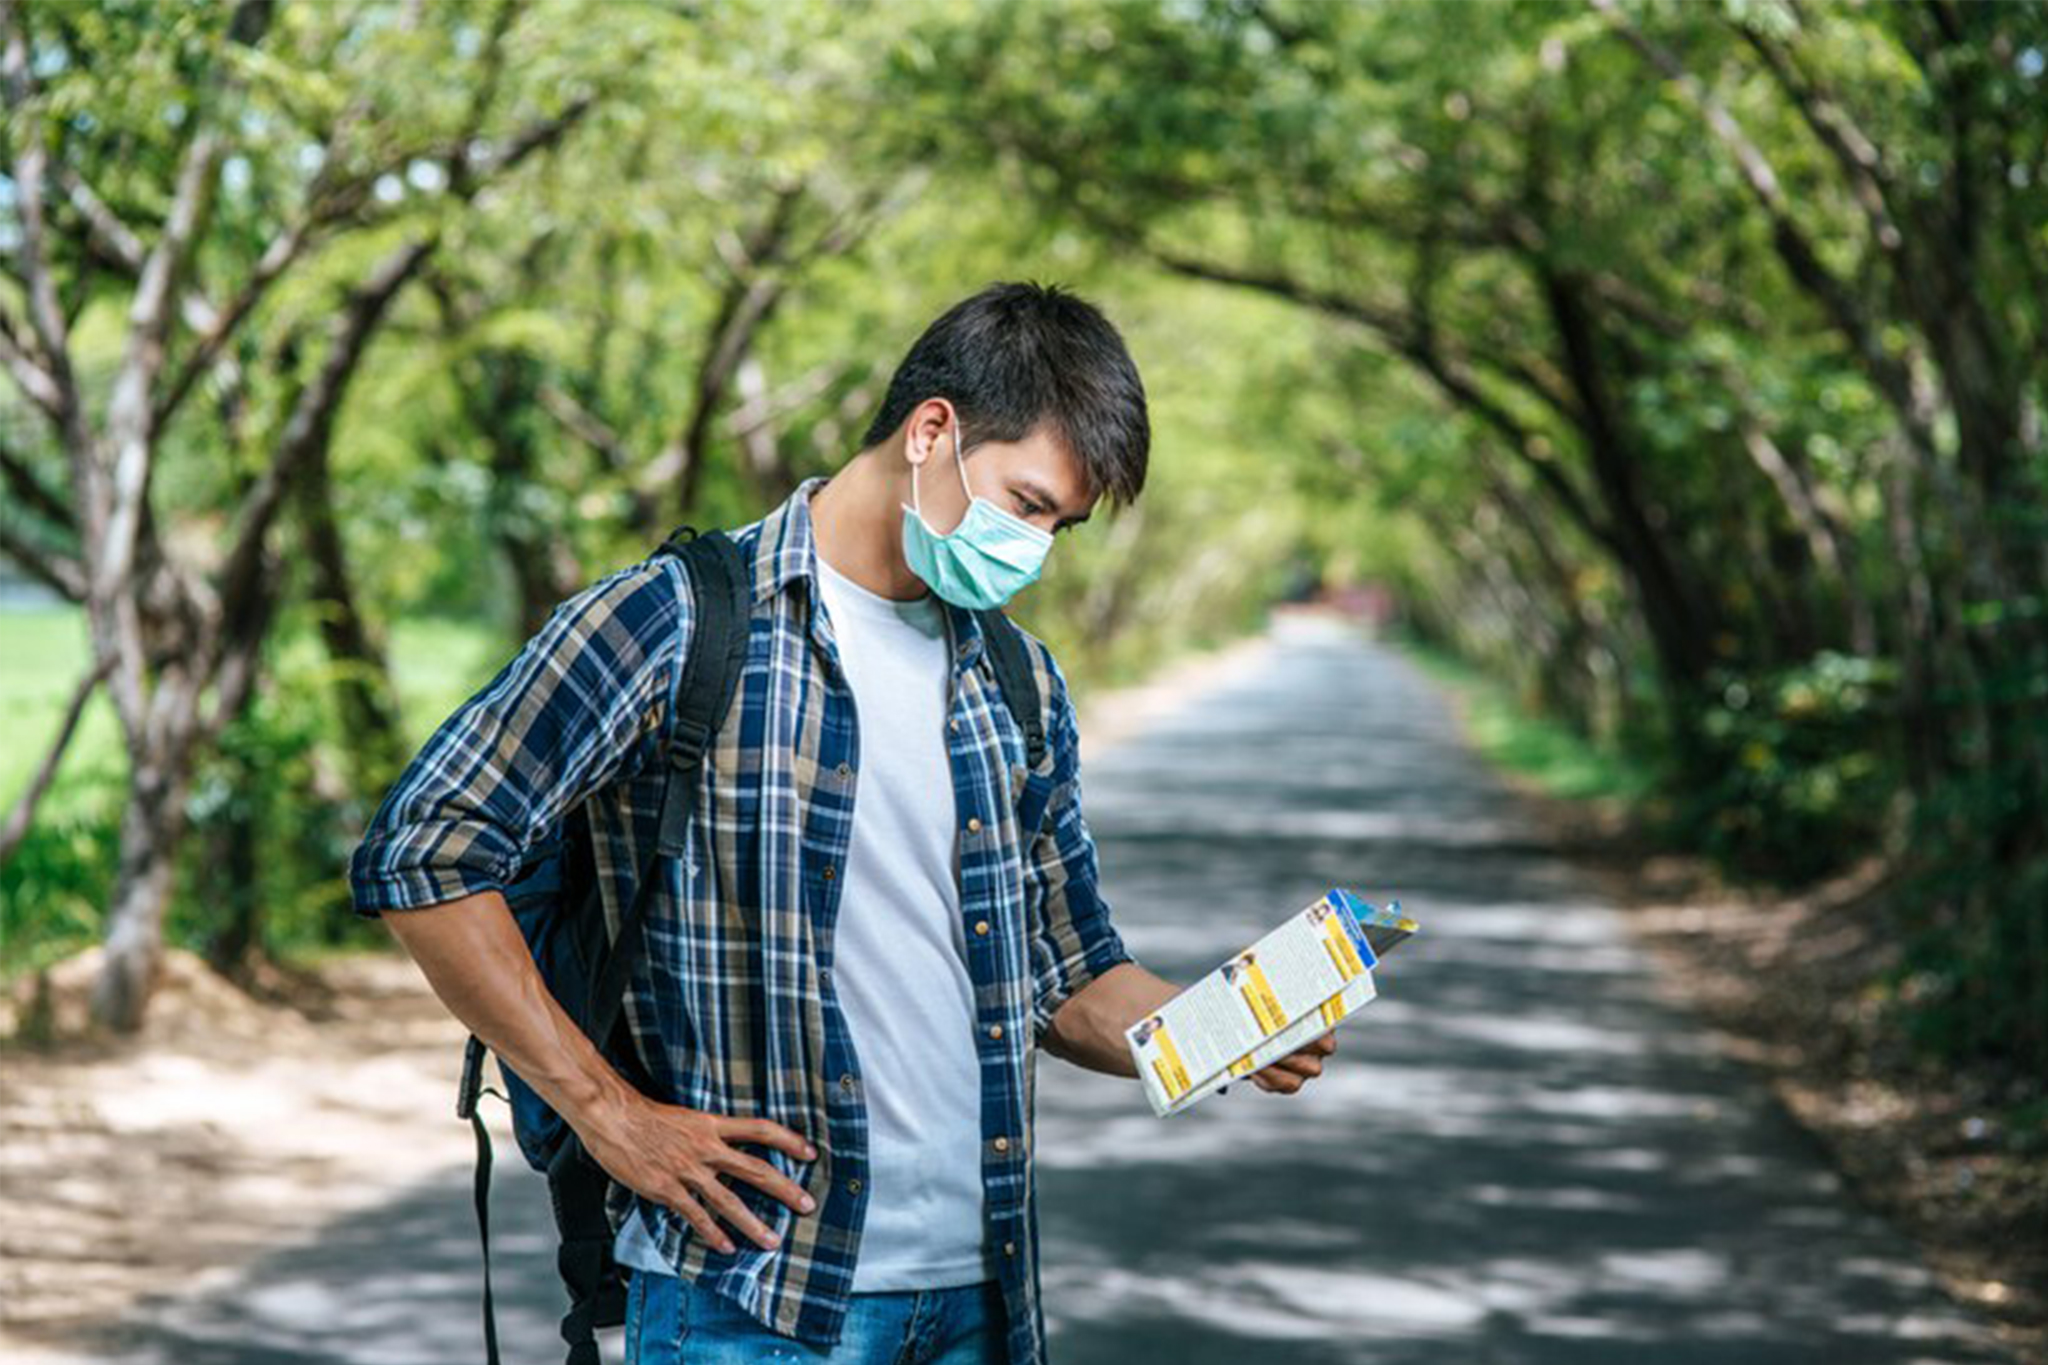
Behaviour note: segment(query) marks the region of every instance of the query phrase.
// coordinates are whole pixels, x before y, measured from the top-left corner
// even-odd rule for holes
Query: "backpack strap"
[[[1040,694],[1025,644],[1016,626],[1000,608],[986,608],[973,613],[981,627],[1004,700],[1025,738],[1028,767],[1035,769],[1042,763],[1047,745]]]
[[[682,856],[696,805],[703,760],[735,693],[747,649],[750,585],[744,556],[728,535],[715,531],[699,535],[686,526],[671,536],[659,552],[680,557],[691,579],[694,606],[691,647],[680,683],[666,753],[666,768],[656,844],[642,863],[633,895],[597,975],[582,1028],[603,1052],[619,1025],[626,986],[645,949],[645,919],[658,891],[661,863]],[[605,1211],[610,1180],[572,1129],[546,1173],[561,1239],[556,1261],[572,1302],[559,1330],[569,1348],[566,1365],[601,1365],[594,1331],[623,1319],[623,1287],[610,1254],[613,1232]]]
[[[661,553],[678,555],[691,576],[694,601],[692,644],[680,683],[667,754],[667,766],[655,849],[643,864],[633,900],[622,917],[591,998],[585,1031],[602,1048],[617,1024],[628,979],[644,950],[643,920],[653,893],[659,860],[682,857],[698,794],[698,779],[705,755],[733,699],[747,650],[750,585],[743,556],[729,536],[715,531],[699,536],[685,526],[664,543]]]
[[[656,893],[661,861],[682,855],[695,808],[703,760],[735,694],[747,650],[750,586],[745,557],[731,538],[718,530],[700,535],[685,526],[670,536],[658,553],[680,557],[690,579],[694,609],[691,640],[664,755],[665,767],[657,838],[641,863],[632,900],[623,912],[579,1024],[603,1053],[619,1024],[626,986],[645,949],[645,920]],[[557,1267],[572,1302],[559,1327],[570,1365],[602,1365],[594,1330],[623,1321],[624,1289],[610,1253],[613,1234],[605,1211],[610,1180],[572,1129],[549,1164],[546,1176],[559,1236]],[[482,1044],[471,1037],[457,1111],[472,1122],[478,1145],[475,1205],[484,1251],[484,1327],[488,1365],[500,1365],[489,1260],[488,1199],[491,1165],[490,1139],[474,1103],[480,1084]]]

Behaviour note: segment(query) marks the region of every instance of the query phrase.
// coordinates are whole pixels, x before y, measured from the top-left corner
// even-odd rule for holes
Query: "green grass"
[[[1401,646],[1410,659],[1457,698],[1466,733],[1479,753],[1496,767],[1523,778],[1547,794],[1568,799],[1637,802],[1654,790],[1654,774],[1626,757],[1602,749],[1564,723],[1530,712],[1498,681],[1462,659],[1439,648],[1407,640]]]
[[[11,806],[42,761],[90,653],[84,614],[68,606],[0,608],[0,771],[0,811]],[[511,646],[486,624],[437,618],[401,620],[393,632],[391,657],[408,739],[420,742],[448,713],[494,673],[510,655]],[[54,785],[39,810],[39,818],[74,815],[118,785],[126,766],[117,719],[103,691],[89,703]],[[277,656],[284,667],[317,669],[322,663],[317,641],[304,633],[284,642]]]
[[[37,968],[99,938],[101,912],[116,856],[117,827],[125,791],[126,757],[113,708],[103,693],[92,700],[51,789],[37,811],[35,833],[0,872],[0,981]],[[0,811],[12,806],[47,752],[90,652],[83,614],[67,607],[0,608]],[[512,646],[482,623],[419,618],[398,623],[391,652],[407,738],[416,744],[503,663]],[[283,713],[286,738],[309,722],[331,748],[333,720],[279,711],[278,707],[321,706],[326,695],[326,656],[311,631],[294,622],[282,630],[270,653],[268,676],[277,686],[269,725]],[[328,949],[322,934],[306,932],[307,912],[287,913],[291,897],[330,897],[337,857],[314,840],[272,849],[271,887],[281,898],[272,921],[295,957]],[[166,924],[167,936],[195,947],[209,913],[183,888]],[[201,781],[193,801],[219,800]]]
[[[0,809],[10,808],[43,760],[90,653],[84,614],[70,607],[52,606],[0,609],[0,707]],[[111,779],[117,780],[125,767],[117,720],[103,692],[90,701],[54,786],[41,810],[49,814],[68,814]]]

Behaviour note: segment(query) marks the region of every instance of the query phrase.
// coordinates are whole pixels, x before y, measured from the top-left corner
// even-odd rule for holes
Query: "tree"
[[[269,0],[163,15],[28,8],[11,0],[1,9],[12,178],[13,296],[0,309],[0,356],[22,397],[42,415],[68,478],[60,492],[31,452],[5,451],[0,462],[37,524],[0,545],[22,567],[86,609],[97,677],[104,676],[128,753],[129,785],[95,1017],[119,1029],[139,1027],[149,997],[193,762],[247,699],[280,594],[272,531],[309,469],[318,470],[351,380],[397,298],[485,188],[559,142],[590,106],[587,94],[543,110],[509,86],[503,53],[520,8],[501,3],[481,31],[460,16],[297,9],[280,17]],[[170,457],[211,440],[252,403],[271,409],[251,464],[179,469],[195,486],[170,489]],[[436,68],[440,105],[393,101],[393,66]],[[212,390],[222,411],[209,415],[197,400]]]
[[[992,140],[1036,200],[1129,253],[1189,279],[1273,298],[1332,322],[1329,373],[1353,347],[1395,358],[1424,383],[1460,437],[1406,507],[1444,543],[1439,619],[1472,642],[1489,621],[1495,661],[1563,699],[1601,694],[1516,638],[1529,628],[1590,668],[1607,654],[1548,626],[1586,615],[1580,583],[1612,573],[1629,593],[1623,671],[1655,678],[1670,778],[1709,844],[1752,868],[1809,877],[1868,847],[1886,827],[1916,926],[1928,932],[1974,1048],[2048,1057],[2048,722],[2048,468],[2044,468],[2043,73],[2048,14],[2040,5],[1746,6],[1344,6],[1257,0],[1172,4],[996,4],[895,67],[905,95],[938,105],[921,136],[964,160]],[[1355,427],[1324,411],[1298,425],[1362,479],[1405,479],[1404,437]],[[1062,72],[1056,95],[996,55],[1021,48]],[[1912,834],[1886,810],[1903,774]]]

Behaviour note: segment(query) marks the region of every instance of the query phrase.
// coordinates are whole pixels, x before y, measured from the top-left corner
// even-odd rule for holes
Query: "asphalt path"
[[[1522,819],[1502,784],[1461,745],[1443,699],[1399,654],[1322,620],[1285,622],[1267,660],[1086,765],[1083,792],[1117,922],[1136,956],[1169,977],[1191,979],[1332,885],[1400,899],[1424,930],[1382,964],[1379,999],[1344,1028],[1331,1070],[1298,1097],[1271,1096],[1242,1085],[1173,1120],[1154,1120],[1133,1085],[1047,1061],[1040,1067],[1038,1152],[1047,1311],[1058,1365],[1205,1365],[1451,1362],[1894,1365],[2005,1360],[1984,1326],[1946,1297],[1908,1241],[1853,1203],[1816,1148],[1749,1072],[1667,998],[1616,911]],[[80,1358],[137,1365],[441,1365],[478,1359],[477,1256],[465,1171],[454,1171],[227,1278],[148,1302],[89,1344]],[[505,1150],[494,1210],[501,1329],[507,1363],[560,1361],[552,1333],[558,1300],[544,1192]]]

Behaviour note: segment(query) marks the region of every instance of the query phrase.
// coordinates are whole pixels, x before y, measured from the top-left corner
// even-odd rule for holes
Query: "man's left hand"
[[[1272,1093],[1293,1094],[1322,1073],[1325,1058],[1334,1053],[1336,1042],[1334,1034],[1321,1037],[1252,1074],[1250,1080],[1264,1090]]]

